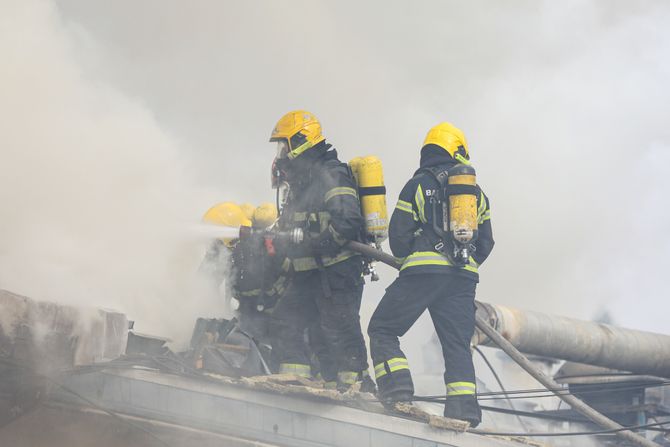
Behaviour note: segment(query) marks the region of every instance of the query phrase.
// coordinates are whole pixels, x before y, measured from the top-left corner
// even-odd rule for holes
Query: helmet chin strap
[[[469,165],[472,163],[462,155],[458,153],[456,153],[454,157],[454,159],[465,165]]]
[[[307,150],[314,146],[313,145],[310,141],[306,141],[306,142],[289,152],[288,157],[290,159],[294,159],[296,158]]]

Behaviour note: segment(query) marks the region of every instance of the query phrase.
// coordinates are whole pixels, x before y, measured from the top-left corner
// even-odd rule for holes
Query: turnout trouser
[[[280,372],[297,374],[305,376],[311,375],[310,361],[303,334],[309,328],[309,336],[314,338],[313,344],[325,373],[333,368],[326,365],[334,365],[337,371],[337,380],[342,383],[351,383],[364,371],[368,369],[366,348],[361,329],[359,313],[363,289],[362,268],[360,257],[356,257],[325,268],[326,272],[315,270],[295,274],[287,290],[278,303],[273,313],[277,350],[280,356]],[[328,297],[323,286],[323,273],[328,281],[330,292]]]
[[[369,323],[370,346],[378,389],[382,399],[392,399],[395,395],[411,396],[414,392],[408,361],[400,348],[399,337],[405,334],[427,308],[442,346],[445,367],[444,379],[446,387],[447,404],[445,408],[445,416],[469,420],[475,425],[481,418],[476,400],[475,375],[470,348],[470,343],[474,330],[476,280],[465,276],[441,273],[422,273],[418,274],[401,274],[387,289]]]

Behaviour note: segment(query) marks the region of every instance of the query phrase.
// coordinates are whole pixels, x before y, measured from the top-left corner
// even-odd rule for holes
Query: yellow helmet
[[[274,204],[270,203],[263,203],[254,210],[252,221],[255,228],[266,228],[273,224],[278,217],[278,212],[277,208]]]
[[[241,207],[234,203],[230,202],[225,202],[214,205],[206,212],[203,217],[204,222],[230,227],[251,226],[251,221],[245,215],[242,210]]]
[[[425,138],[423,145],[433,144],[439,146],[447,152],[454,158],[462,158],[469,159],[469,153],[466,139],[462,131],[449,122],[443,122],[431,128]]]
[[[249,203],[242,203],[244,204],[240,204],[240,208],[242,211],[245,217],[250,221],[253,219],[253,215],[255,210],[255,206]]]
[[[294,159],[306,151],[320,142],[325,140],[319,120],[310,112],[303,110],[288,112],[279,120],[273,130],[269,141],[274,142],[278,142],[278,151],[277,158],[285,158]]]

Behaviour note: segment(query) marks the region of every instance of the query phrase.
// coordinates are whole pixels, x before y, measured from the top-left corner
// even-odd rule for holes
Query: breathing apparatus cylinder
[[[365,223],[365,235],[368,242],[372,242],[378,245],[388,238],[388,215],[386,203],[386,190],[384,184],[382,162],[377,156],[367,156],[365,157],[357,157],[351,160],[349,164],[356,180],[361,204],[361,208]]]
[[[448,207],[443,207],[443,220],[445,229],[454,241],[454,256],[456,262],[464,264],[469,261],[470,253],[470,245],[478,238],[478,208],[477,204],[478,198],[478,190],[476,186],[476,171],[471,165],[459,164],[448,170]]]

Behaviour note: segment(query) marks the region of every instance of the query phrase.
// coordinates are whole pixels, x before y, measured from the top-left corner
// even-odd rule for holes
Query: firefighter
[[[221,284],[226,278],[228,271],[227,264],[229,255],[238,238],[217,238],[212,241],[209,246],[198,270],[212,283],[212,287],[217,290]],[[223,202],[215,205],[208,209],[201,220],[206,223],[229,228],[238,228],[243,225],[248,226],[253,223],[246,217],[240,206],[232,202]]]
[[[390,285],[371,318],[368,329],[371,352],[380,399],[389,404],[399,401],[411,401],[414,389],[407,358],[400,348],[399,337],[404,335],[427,308],[442,347],[445,366],[446,403],[444,413],[446,417],[469,421],[473,427],[481,422],[481,412],[476,397],[475,375],[470,347],[475,321],[475,292],[478,281],[478,268],[490,254],[494,244],[490,219],[489,201],[478,186],[471,186],[477,191],[473,219],[478,235],[466,264],[456,263],[444,248],[451,245],[438,232],[434,224],[442,215],[442,210],[432,210],[438,205],[434,199],[442,187],[435,173],[444,172],[460,164],[470,165],[468,147],[463,133],[451,124],[443,122],[429,130],[421,151],[420,168],[403,188],[391,219],[389,231],[390,246],[394,256],[403,259],[399,277]]]
[[[306,328],[315,323],[319,326],[309,332],[323,338],[331,358],[324,359],[323,349],[318,355],[320,362],[334,365],[337,376],[325,380],[337,379],[338,389],[345,389],[362,380],[369,387],[372,380],[367,377],[367,353],[361,330],[359,312],[363,287],[363,262],[360,255],[343,247],[346,242],[360,237],[364,224],[355,182],[347,165],[340,162],[335,149],[325,141],[319,121],[312,113],[300,110],[287,113],[280,119],[272,132],[270,141],[277,144],[277,153],[273,166],[273,185],[287,185],[277,230],[303,234],[303,238],[297,237],[286,247],[286,267],[290,273],[291,281],[273,314],[276,324],[278,350],[281,357],[280,372],[310,377],[312,373],[303,334]]]
[[[284,290],[285,278],[281,269],[281,259],[268,255],[261,232],[246,238],[229,238],[215,239],[210,245],[199,269],[212,281],[212,287],[218,290],[221,283],[227,279],[231,279],[233,296],[238,304],[236,312],[241,329],[247,332],[258,341],[269,344],[268,327],[269,314]],[[252,226],[257,229],[263,229],[274,223],[278,213],[275,205],[267,203],[249,211],[250,205],[245,205],[247,209],[231,202],[224,202],[214,206],[207,211],[203,218],[205,222],[230,228],[236,228]]]
[[[237,310],[241,329],[251,334],[256,340],[270,345],[269,324],[270,315],[277,301],[284,291],[286,278],[282,268],[282,260],[267,249],[262,232],[255,232],[237,240],[232,248],[232,262],[234,273],[233,294],[239,305]],[[265,203],[247,213],[251,216],[252,228],[262,230],[270,226],[276,221],[278,214],[275,204]]]

